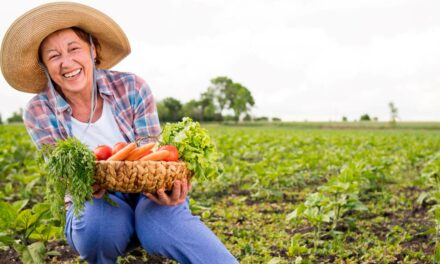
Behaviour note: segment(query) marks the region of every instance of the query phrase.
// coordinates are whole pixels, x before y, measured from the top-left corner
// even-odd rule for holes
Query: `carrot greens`
[[[64,219],[64,198],[66,194],[71,196],[74,207],[74,213],[77,217],[83,208],[86,200],[91,200],[93,191],[92,186],[94,181],[95,163],[95,157],[93,153],[87,146],[83,144],[77,139],[72,137],[64,140],[58,140],[55,145],[47,146],[43,147],[43,155],[45,158],[45,166],[48,173],[46,185],[46,200],[50,202],[51,206],[51,211],[54,216],[59,219]]]

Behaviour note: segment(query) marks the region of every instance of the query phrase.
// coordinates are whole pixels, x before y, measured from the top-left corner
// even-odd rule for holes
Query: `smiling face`
[[[72,29],[64,29],[53,33],[44,39],[40,46],[40,57],[43,63],[46,67],[51,78],[61,90],[66,97],[78,96],[90,92],[92,86],[93,76],[93,67],[89,43],[80,38]],[[96,58],[96,53],[94,49],[93,53],[93,57]]]

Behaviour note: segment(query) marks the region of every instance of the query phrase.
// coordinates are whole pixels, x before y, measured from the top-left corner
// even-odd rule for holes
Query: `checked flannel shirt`
[[[133,142],[138,139],[149,136],[158,136],[160,133],[160,126],[155,103],[153,96],[149,87],[144,80],[133,74],[107,70],[97,70],[97,76],[96,76],[98,91],[102,98],[111,105],[112,111],[119,129],[127,142]],[[48,87],[46,90],[33,97],[27,105],[24,114],[24,123],[28,132],[37,148],[41,148],[43,144],[53,144],[58,139],[64,139],[68,137],[72,137],[71,120],[72,109],[63,97],[57,92],[51,93]]]

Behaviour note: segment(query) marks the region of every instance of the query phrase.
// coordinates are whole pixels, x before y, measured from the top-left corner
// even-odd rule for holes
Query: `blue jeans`
[[[70,246],[80,254],[80,258],[90,263],[115,263],[118,256],[122,255],[129,249],[140,244],[149,254],[165,256],[181,263],[218,263],[225,264],[238,262],[209,228],[200,221],[199,217],[192,215],[187,202],[177,206],[160,206],[142,195],[111,193],[110,198],[120,206],[114,207],[102,199],[95,199],[91,202],[86,202],[85,207],[80,216],[76,217],[73,214],[73,205],[68,209],[66,217],[65,235]]]

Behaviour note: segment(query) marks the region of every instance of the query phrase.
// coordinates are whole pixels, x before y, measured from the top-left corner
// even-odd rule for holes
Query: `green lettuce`
[[[198,122],[194,122],[190,117],[184,117],[181,122],[173,123],[168,123],[163,127],[161,145],[173,145],[179,150],[179,158],[186,163],[187,167],[192,171],[195,178],[199,180],[204,180],[215,177],[219,174],[219,165],[218,161],[219,155],[213,143],[210,138],[206,129],[202,128]]]

